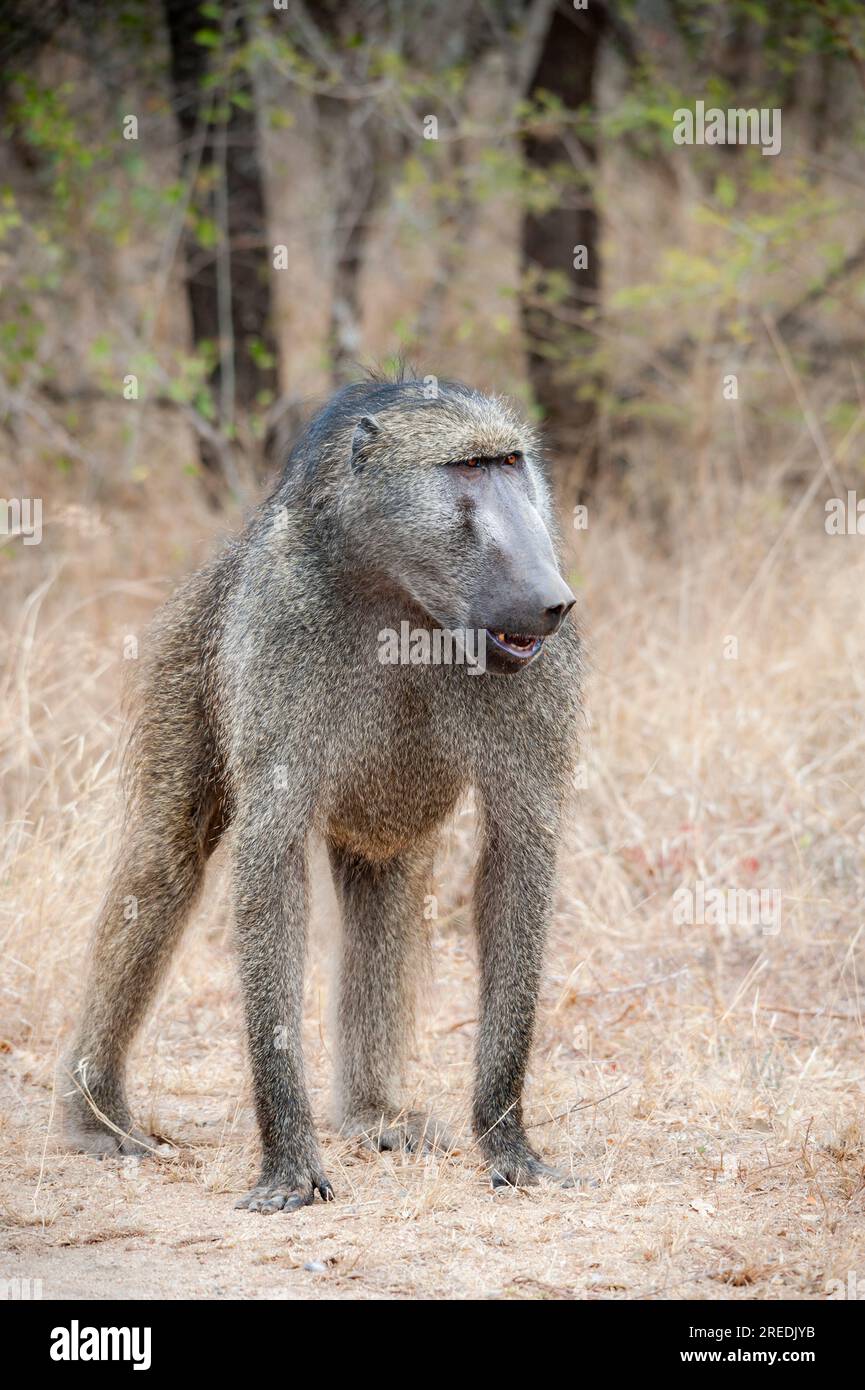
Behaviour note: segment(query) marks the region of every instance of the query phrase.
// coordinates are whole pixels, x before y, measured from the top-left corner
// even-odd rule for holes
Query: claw
[[[295,1183],[262,1183],[234,1204],[235,1210],[242,1209],[264,1215],[269,1215],[279,1212],[290,1213],[312,1204],[317,1191],[323,1201],[334,1201],[334,1193],[331,1184],[323,1175],[312,1180],[308,1188],[299,1186]]]

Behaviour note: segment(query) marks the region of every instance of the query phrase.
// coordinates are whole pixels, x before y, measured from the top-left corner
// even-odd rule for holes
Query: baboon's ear
[[[351,465],[354,472],[362,472],[364,466],[362,455],[366,446],[379,435],[381,426],[374,416],[364,415],[359,421],[355,428],[352,441]]]

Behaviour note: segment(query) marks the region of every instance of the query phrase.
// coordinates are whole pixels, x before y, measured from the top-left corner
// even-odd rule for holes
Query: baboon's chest
[[[431,717],[423,702],[396,700],[390,706],[368,711],[364,720],[349,721],[334,752],[334,765],[326,813],[326,831],[345,846],[371,858],[386,858],[414,843],[448,818],[471,777],[465,751],[451,722]]]

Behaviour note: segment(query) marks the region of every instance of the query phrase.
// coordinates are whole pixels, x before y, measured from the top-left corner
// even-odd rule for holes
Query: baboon
[[[424,906],[437,836],[467,787],[475,789],[482,835],[475,896],[481,998],[472,1121],[494,1185],[522,1185],[550,1173],[527,1141],[520,1107],[552,897],[561,810],[576,758],[581,642],[570,613],[575,597],[560,574],[537,437],[509,406],[463,385],[425,380],[365,380],[338,391],[298,441],[273,492],[219,557],[186,582],[154,620],[141,666],[142,688],[128,755],[127,813],[120,852],[99,919],[82,1017],[70,1062],[69,1122],[76,1145],[101,1154],[140,1152],[149,1138],[133,1128],[124,1085],[125,1057],[198,893],[209,854],[232,826],[237,948],[263,1157],[259,1182],[237,1206],[264,1213],[291,1210],[334,1194],[323,1169],[304,1079],[301,1030],[308,906],[307,852],[311,834],[325,838],[341,910],[343,943],[337,1010],[339,1116],[344,1132],[367,1136],[380,1147],[422,1147],[431,1130],[423,1114],[401,1115],[398,1084],[413,1017],[413,992],[425,931]],[[478,633],[483,661],[382,663],[382,635],[408,621],[414,630]]]

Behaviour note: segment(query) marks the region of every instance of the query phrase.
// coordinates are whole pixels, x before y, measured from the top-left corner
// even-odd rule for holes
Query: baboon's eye
[[[472,458],[465,461],[465,466],[474,468],[479,466],[479,460],[476,458]]]
[[[517,453],[511,453],[506,456],[504,462],[509,465],[516,465],[520,459],[520,455]]]

